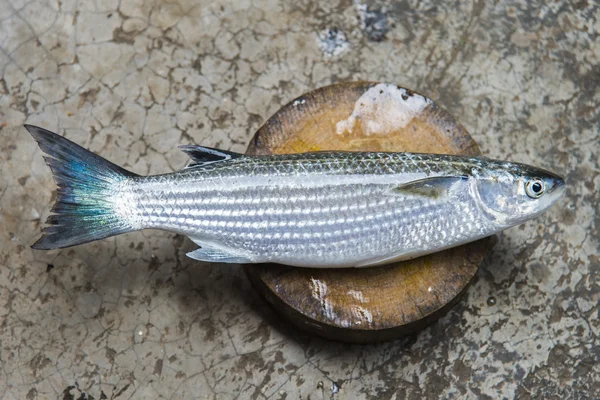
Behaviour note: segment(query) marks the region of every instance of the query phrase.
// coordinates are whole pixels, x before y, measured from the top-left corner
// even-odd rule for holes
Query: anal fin
[[[234,250],[215,247],[204,243],[193,238],[191,238],[195,243],[201,246],[201,247],[186,254],[189,257],[193,259],[205,262],[225,263],[242,264],[253,263],[254,261],[244,254],[238,253]]]

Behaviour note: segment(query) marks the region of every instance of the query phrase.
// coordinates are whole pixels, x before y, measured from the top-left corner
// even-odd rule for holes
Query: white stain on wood
[[[347,119],[339,121],[336,125],[337,134],[352,133],[360,125],[365,135],[385,135],[407,126],[414,118],[419,116],[427,106],[433,103],[430,99],[395,85],[382,83],[374,86],[365,92],[356,102],[353,112]]]

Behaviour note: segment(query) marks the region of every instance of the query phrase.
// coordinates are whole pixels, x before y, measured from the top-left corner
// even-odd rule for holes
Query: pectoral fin
[[[437,177],[431,177],[409,182],[395,187],[391,190],[393,194],[420,196],[435,199],[439,198],[447,193],[452,185],[467,178],[463,176],[439,176]]]

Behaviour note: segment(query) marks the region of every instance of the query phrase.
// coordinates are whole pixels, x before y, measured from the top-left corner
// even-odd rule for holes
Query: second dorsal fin
[[[192,160],[185,168],[189,168],[212,163],[219,162],[241,157],[245,157],[243,154],[207,147],[196,145],[182,145],[178,147],[187,154]]]

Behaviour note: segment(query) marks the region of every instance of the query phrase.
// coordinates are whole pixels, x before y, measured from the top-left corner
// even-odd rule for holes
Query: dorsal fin
[[[243,154],[207,147],[196,145],[182,145],[178,147],[187,154],[193,161],[185,167],[187,168],[196,167],[202,165],[229,160],[235,158],[244,157]]]

